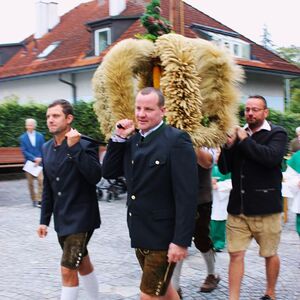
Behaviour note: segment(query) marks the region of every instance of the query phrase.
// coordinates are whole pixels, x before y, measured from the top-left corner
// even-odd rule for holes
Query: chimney
[[[41,38],[44,34],[48,32],[48,3],[42,1],[38,1],[36,4],[36,29],[35,38],[37,39]]]
[[[57,11],[57,4],[56,2],[52,2],[48,3],[47,1],[38,1],[36,4],[36,12],[37,16],[36,21],[36,29],[35,38],[38,39],[40,38],[55,26],[59,23],[59,19]]]
[[[58,10],[58,4],[55,2],[50,2],[48,5],[48,29],[50,30],[54,28],[59,22],[60,19],[59,18],[57,8]]]
[[[125,11],[126,5],[126,0],[109,0],[109,15],[112,16],[116,16],[120,14],[124,9]]]

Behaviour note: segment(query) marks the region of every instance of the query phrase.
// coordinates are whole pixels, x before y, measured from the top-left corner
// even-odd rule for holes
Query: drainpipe
[[[285,110],[290,108],[290,103],[291,99],[289,98],[291,98],[290,89],[290,79],[286,79],[284,80],[285,86]]]
[[[59,74],[59,81],[66,84],[70,85],[72,88],[73,99],[73,103],[76,104],[77,102],[77,88],[75,82],[75,75],[73,72],[71,75],[71,82],[67,81],[63,79],[62,78],[62,74]]]

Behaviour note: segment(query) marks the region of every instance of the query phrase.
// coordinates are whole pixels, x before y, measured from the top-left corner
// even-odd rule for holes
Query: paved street
[[[39,239],[36,233],[39,217],[40,209],[32,207],[30,201],[25,179],[0,181],[0,251],[1,255],[0,288],[0,300],[17,299],[29,300],[59,299],[60,289],[59,261],[61,252],[56,239],[56,235],[51,224],[47,238]],[[99,299],[106,300],[138,300],[140,270],[130,245],[125,218],[126,214],[125,199],[110,202],[99,201],[102,220],[102,227],[95,232],[89,245],[89,251],[97,273],[100,289]],[[280,249],[281,263],[281,270],[277,288],[277,300],[300,300],[300,240],[295,231],[294,214],[290,213],[288,221],[284,226]],[[216,300],[223,300],[228,299],[228,279],[227,275],[228,255],[225,251],[217,254],[217,269],[222,278],[218,288],[212,294],[204,294],[197,291],[206,274],[204,262],[200,254],[192,247],[189,255],[184,264],[181,284],[185,300],[199,299]],[[246,255],[246,269],[242,287],[242,293],[241,300],[258,299],[263,295],[265,279],[264,268],[264,260],[257,255],[258,251],[257,245],[253,242]],[[85,291],[80,289],[79,299],[86,300]]]

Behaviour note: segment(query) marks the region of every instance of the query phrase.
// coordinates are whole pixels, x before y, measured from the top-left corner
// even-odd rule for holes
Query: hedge
[[[44,134],[46,140],[52,138],[47,129],[45,115],[46,115],[47,105],[29,103],[31,104],[21,105],[16,100],[11,100],[0,104],[0,147],[19,146],[19,136],[25,131],[24,124],[26,118],[33,118],[37,120],[37,130]],[[93,102],[88,102],[80,101],[74,105],[74,109],[75,119],[73,123],[73,127],[83,134],[88,135],[98,140],[103,140],[103,136],[101,133],[99,124],[93,110]],[[288,133],[289,139],[295,138],[295,128],[300,126],[300,114],[290,113],[283,113],[270,109],[268,120],[275,124],[280,125],[286,129]],[[245,122],[243,114],[244,109],[244,105],[240,104],[240,123],[242,126]]]
[[[46,123],[46,116],[47,106],[40,104],[32,104],[21,105],[16,102],[18,101],[8,101],[0,105],[0,147],[19,146],[19,137],[25,130],[25,119],[30,118],[36,119],[37,123],[37,131],[41,132],[45,137],[46,140],[50,140],[51,136],[48,131]],[[74,111],[75,119],[72,126],[82,133],[90,136],[98,140],[102,140],[103,136],[100,131],[100,127],[92,107],[93,103],[80,101],[74,106]]]

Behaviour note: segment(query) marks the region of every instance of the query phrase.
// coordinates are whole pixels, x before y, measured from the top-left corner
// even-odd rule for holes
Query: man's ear
[[[269,113],[269,109],[265,109],[264,113],[265,117],[265,119],[268,117]]]
[[[67,123],[70,124],[71,124],[74,118],[74,116],[70,114],[68,116],[67,114],[66,120],[67,118]]]

